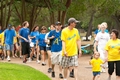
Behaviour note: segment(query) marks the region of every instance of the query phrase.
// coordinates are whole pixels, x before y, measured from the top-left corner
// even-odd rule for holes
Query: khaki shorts
[[[63,56],[62,57],[60,64],[62,67],[71,67],[78,66],[78,56],[76,54],[75,56],[71,56],[67,57]]]
[[[62,56],[61,53],[63,52],[61,51],[57,52],[52,52],[51,59],[52,64],[60,64]]]

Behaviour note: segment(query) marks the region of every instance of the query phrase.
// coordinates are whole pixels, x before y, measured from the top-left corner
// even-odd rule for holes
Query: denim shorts
[[[93,72],[93,76],[95,76],[100,75],[100,71],[95,71],[97,72]]]
[[[5,50],[10,50],[11,52],[14,48],[14,46],[12,45],[5,44]]]

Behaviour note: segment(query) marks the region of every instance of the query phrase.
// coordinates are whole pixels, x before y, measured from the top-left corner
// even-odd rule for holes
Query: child
[[[99,58],[100,56],[101,55],[97,52],[95,52],[94,55],[93,59],[89,61],[89,64],[92,65],[93,76],[93,80],[100,80],[100,74],[101,68],[101,64],[103,64],[107,61],[103,61]]]

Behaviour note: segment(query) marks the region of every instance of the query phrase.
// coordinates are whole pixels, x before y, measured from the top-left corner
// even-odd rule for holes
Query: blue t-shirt
[[[21,28],[19,32],[19,35],[27,39],[28,41],[28,36],[30,32],[29,28]],[[21,39],[21,42],[27,42],[23,39]]]
[[[0,30],[0,33],[2,33],[2,30]]]
[[[51,41],[51,52],[58,52],[62,50],[62,46],[61,35],[61,31],[57,32],[55,31],[57,30],[53,30],[52,32],[51,30],[48,36],[49,37],[55,36],[55,38],[49,41]]]
[[[6,29],[4,33],[5,40],[5,44],[12,45],[13,44],[13,40],[16,35],[15,30],[12,29],[8,30],[10,29]]]
[[[37,36],[35,38],[32,38],[32,41],[35,45],[36,43],[37,37],[38,35],[39,37],[39,32],[38,31],[34,31],[30,33],[31,38],[32,37]]]
[[[40,33],[38,37],[37,38],[38,42],[39,40],[39,46],[46,47],[45,36],[47,34],[44,34]]]

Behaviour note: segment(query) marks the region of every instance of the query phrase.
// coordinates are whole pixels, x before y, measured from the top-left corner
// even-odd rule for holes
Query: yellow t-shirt
[[[104,63],[103,62],[99,57],[99,59],[95,59],[93,58],[90,62],[92,66],[92,71],[101,71],[101,69],[100,65]]]
[[[108,61],[115,61],[120,60],[120,39],[114,40],[110,39],[107,43],[105,47],[105,50],[109,51],[108,52]]]
[[[78,52],[77,44],[77,40],[80,40],[80,36],[78,30],[75,28],[74,28],[71,30],[67,29],[69,28],[67,27],[63,29],[62,32],[61,36],[61,40],[65,42],[65,48],[68,56],[73,56],[77,54]],[[62,54],[64,57],[64,53],[62,49]]]
[[[4,33],[3,31],[0,35],[0,38],[1,42],[0,42],[2,45],[3,47],[4,41]]]

